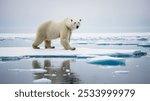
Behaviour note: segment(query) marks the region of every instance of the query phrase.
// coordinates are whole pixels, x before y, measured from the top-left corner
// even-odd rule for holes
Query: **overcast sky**
[[[37,27],[44,21],[50,19],[60,20],[65,18],[67,17],[76,18],[80,18],[82,19],[82,23],[80,29],[76,32],[95,32],[93,33],[107,32],[150,32],[150,0],[0,0],[0,32],[36,32]]]

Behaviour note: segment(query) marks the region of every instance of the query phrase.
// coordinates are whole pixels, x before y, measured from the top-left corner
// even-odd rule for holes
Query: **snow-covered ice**
[[[74,58],[82,57],[86,58],[84,57],[89,57],[94,55],[99,56],[103,56],[120,57],[131,57],[142,56],[146,55],[146,52],[144,52],[140,50],[120,49],[98,49],[82,48],[78,48],[74,51],[61,49],[33,49],[30,47],[0,47],[0,57],[1,61],[6,61],[15,59],[15,60],[23,58],[27,58],[38,57],[36,58],[45,57],[61,57],[65,58],[69,57]],[[8,51],[9,50],[11,51]]]

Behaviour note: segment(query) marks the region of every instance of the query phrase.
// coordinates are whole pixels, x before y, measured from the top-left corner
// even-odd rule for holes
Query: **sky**
[[[150,0],[0,0],[0,32],[15,32],[19,33],[30,32],[36,32],[37,29],[40,24],[45,21],[50,20],[61,20],[67,17],[69,17],[73,19],[82,19],[81,26],[76,32],[93,33],[109,33],[120,32],[118,33],[125,32],[150,32],[150,8],[149,3],[150,5]]]

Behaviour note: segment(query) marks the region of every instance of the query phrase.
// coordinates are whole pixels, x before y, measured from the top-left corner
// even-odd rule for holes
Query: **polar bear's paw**
[[[46,49],[51,48],[49,49],[54,49],[55,47],[56,46],[53,46],[49,47],[45,47]]]
[[[72,50],[76,50],[76,48],[74,47],[72,48],[70,49]]]
[[[33,48],[36,49],[40,49],[40,47],[32,45]]]

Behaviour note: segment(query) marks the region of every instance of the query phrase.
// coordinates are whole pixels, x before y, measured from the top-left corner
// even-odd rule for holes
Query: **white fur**
[[[78,29],[80,25],[81,19],[78,21],[72,20],[74,19],[67,18],[61,21],[54,21],[52,20],[44,22],[38,29],[37,31],[35,40],[32,46],[34,47],[32,48],[39,49],[38,45],[39,46],[44,40],[45,42],[45,48],[53,48],[55,47],[51,46],[51,40],[55,39],[60,37],[60,41],[62,45],[65,48],[63,49],[70,50],[75,50],[75,48],[71,47],[69,43],[70,41],[71,35],[73,30]]]

